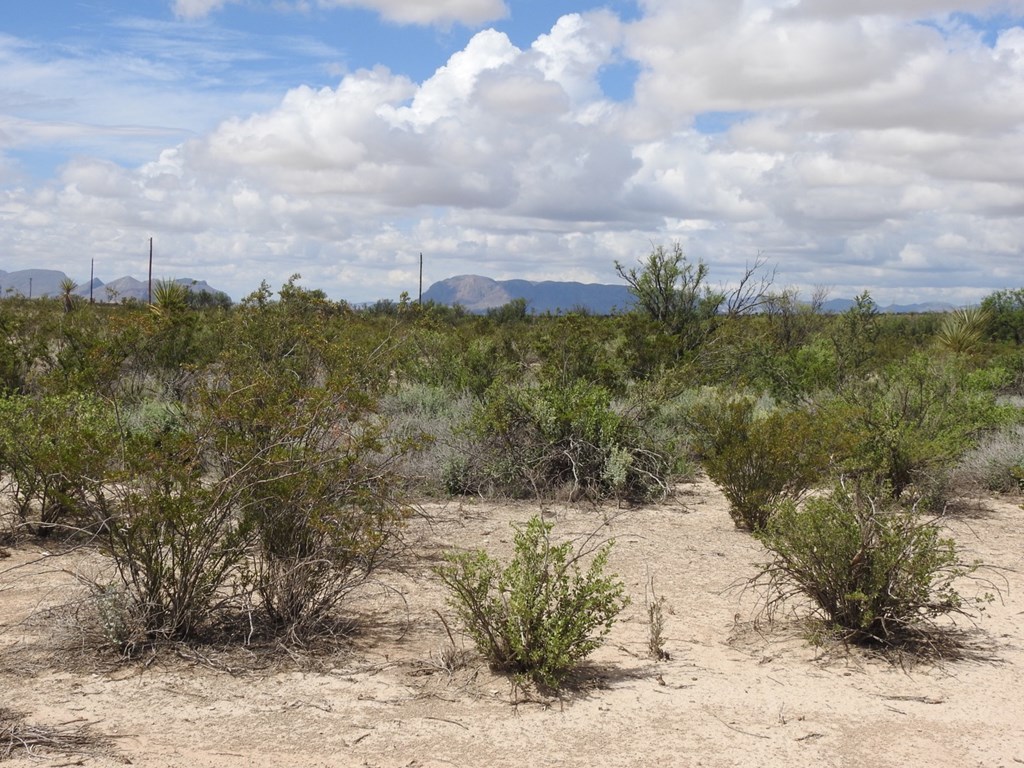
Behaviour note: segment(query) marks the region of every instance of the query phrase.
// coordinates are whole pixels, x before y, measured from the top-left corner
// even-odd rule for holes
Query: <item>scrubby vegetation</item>
[[[771,590],[769,609],[793,595],[806,596],[829,625],[857,642],[899,647],[932,638],[937,617],[966,612],[967,607],[955,583],[976,570],[979,564],[963,562],[952,539],[944,538],[936,521],[898,507],[891,501],[838,485],[825,495],[810,499],[801,508],[791,501],[785,502],[758,536],[774,557],[761,571]]]
[[[580,313],[534,316],[521,301],[477,317],[455,308],[400,301],[355,308],[298,285],[297,275],[275,293],[266,283],[235,306],[186,300],[172,283],[159,285],[153,306],[7,298],[0,300],[0,489],[10,503],[0,509],[0,534],[5,544],[29,537],[75,537],[103,548],[113,568],[94,588],[111,644],[125,652],[159,641],[202,638],[211,628],[244,618],[246,638],[263,635],[301,641],[336,626],[351,591],[378,573],[400,540],[403,522],[417,497],[457,495],[646,503],[670,494],[676,483],[702,468],[727,494],[736,526],[756,532],[776,558],[769,573],[791,577],[808,594],[832,590],[817,603],[830,620],[877,640],[937,607],[959,608],[941,574],[956,573],[955,559],[934,529],[917,523],[922,511],[941,516],[949,499],[967,491],[1019,492],[1024,481],[1024,362],[1018,330],[1021,291],[998,291],[975,310],[943,316],[884,316],[866,293],[841,315],[821,313],[821,295],[803,301],[756,262],[738,285],[714,288],[709,265],[689,262],[679,247],[657,247],[635,266],[615,265],[638,299],[635,310],[606,318]],[[494,664],[554,685],[585,655],[625,599],[599,551],[589,574],[569,576],[574,555],[550,542],[547,526],[535,521],[517,533],[518,559],[503,572],[487,554],[455,558],[439,574],[456,593],[468,630]],[[840,493],[814,498],[839,479],[878,489],[872,513]],[[539,574],[567,580],[549,608],[525,595]],[[924,549],[907,574],[879,575],[903,544]],[[526,616],[539,637],[523,647],[498,634]],[[804,573],[801,546],[831,558]],[[869,569],[836,577],[863,548]]]
[[[604,573],[611,545],[606,543],[593,552],[575,550],[571,541],[555,544],[551,539],[552,525],[536,517],[515,532],[513,558],[505,567],[482,551],[449,555],[447,563],[436,570],[449,591],[451,605],[479,649],[495,668],[527,677],[539,684],[556,690],[579,662],[599,646],[601,638],[609,632],[617,615],[629,602],[623,583]],[[580,560],[588,555],[591,559],[584,572]]]

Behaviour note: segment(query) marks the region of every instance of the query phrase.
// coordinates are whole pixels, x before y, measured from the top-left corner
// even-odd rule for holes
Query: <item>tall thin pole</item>
[[[91,259],[90,278],[90,296],[89,298],[90,304],[94,303],[93,290],[94,292],[94,259],[95,258]]]
[[[148,303],[152,305],[152,274],[153,252],[153,238],[150,236],[149,243],[149,260],[148,283]]]
[[[418,302],[422,307],[423,279],[423,255],[420,251],[419,258],[419,287]]]
[[[32,300],[33,279],[31,276],[29,279],[29,294],[28,298]]]

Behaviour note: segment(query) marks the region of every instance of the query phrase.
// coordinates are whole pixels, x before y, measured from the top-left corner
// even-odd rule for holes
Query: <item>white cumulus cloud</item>
[[[294,86],[271,106],[251,110],[168,144],[138,165],[85,156],[64,165],[51,181],[32,189],[9,185],[0,194],[0,247],[12,263],[30,263],[39,252],[67,253],[73,244],[89,242],[115,275],[130,271],[148,235],[156,235],[165,263],[241,295],[264,279],[283,282],[294,271],[333,295],[359,300],[410,290],[420,251],[427,257],[427,281],[473,271],[501,278],[613,280],[613,261],[631,262],[654,243],[678,240],[693,257],[708,260],[715,280],[734,279],[760,253],[777,266],[780,281],[804,287],[826,284],[845,297],[870,287],[882,302],[938,298],[964,303],[1021,278],[1021,245],[1024,237],[1024,29],[1010,25],[986,34],[951,13],[1020,9],[1020,4],[915,0],[857,4],[815,0],[644,0],[640,18],[626,22],[607,10],[565,15],[529,45],[518,46],[501,30],[482,29],[420,81],[381,66],[350,72],[330,87]],[[507,11],[501,2],[461,0],[437,4],[360,0],[359,5],[401,22],[476,24]],[[640,69],[633,100],[614,101],[604,96],[602,73],[626,59]],[[7,118],[0,130],[10,143],[31,141],[36,126]],[[181,0],[178,12],[199,16],[219,3]]]
[[[509,10],[502,0],[318,0],[318,4],[323,7],[355,7],[375,11],[387,20],[400,23],[433,25],[437,24],[442,25],[458,23],[473,27],[505,17]]]

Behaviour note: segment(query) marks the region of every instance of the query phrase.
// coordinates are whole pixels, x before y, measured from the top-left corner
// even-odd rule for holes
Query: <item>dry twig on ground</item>
[[[39,726],[26,723],[22,715],[8,708],[0,707],[0,761],[12,758],[20,754],[38,757],[37,750],[67,754],[93,753],[109,744],[109,739],[92,731],[91,723],[78,719],[52,726]]]

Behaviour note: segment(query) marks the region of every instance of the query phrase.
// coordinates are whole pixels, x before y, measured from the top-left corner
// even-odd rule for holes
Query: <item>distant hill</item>
[[[566,312],[582,307],[595,314],[609,314],[616,310],[625,311],[632,307],[635,301],[625,285],[586,284],[574,282],[511,280],[500,281],[476,275],[461,275],[434,283],[423,294],[424,301],[447,305],[461,305],[471,312],[481,313],[519,298],[527,300],[528,310],[533,313]]]
[[[470,312],[481,313],[508,303],[515,299],[527,299],[529,311],[534,313],[567,312],[577,308],[584,308],[595,314],[610,314],[615,311],[628,311],[636,302],[625,285],[588,284],[573,282],[510,280],[500,281],[476,275],[461,275],[434,283],[423,295],[424,300],[446,305],[461,305]],[[901,305],[895,304],[878,308],[883,313],[909,313],[942,312],[954,309],[953,305],[935,302]],[[842,313],[854,305],[853,299],[839,299],[826,300],[821,310],[827,313]]]
[[[879,306],[878,310],[883,313],[895,314],[941,312],[946,312],[955,309],[955,305],[939,302],[925,302],[902,305],[897,303],[886,306]],[[822,311],[826,313],[843,313],[855,305],[855,301],[850,299],[831,299],[823,303]]]
[[[0,295],[9,292],[33,297],[56,296],[60,294],[60,282],[68,277],[62,272],[56,270],[30,269],[11,272],[0,271]]]
[[[8,292],[36,298],[48,296],[55,297],[61,293],[60,283],[68,277],[64,272],[56,270],[29,269],[12,272],[0,271],[0,297]],[[148,300],[148,283],[127,276],[105,283],[96,277],[92,282],[92,294],[95,301],[102,302],[119,302],[126,299],[144,301]],[[184,285],[194,292],[206,291],[212,294],[225,293],[207,284],[205,280],[199,281],[188,278],[181,278],[174,281]],[[75,294],[87,298],[90,294],[90,284],[86,281],[76,289]]]

